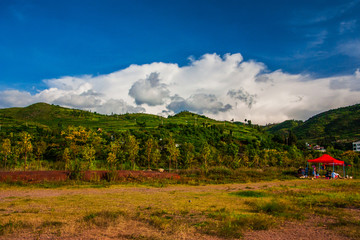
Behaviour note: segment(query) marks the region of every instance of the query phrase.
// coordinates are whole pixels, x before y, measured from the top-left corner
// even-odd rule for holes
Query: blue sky
[[[103,0],[65,0],[59,1],[43,0],[0,0],[0,90],[6,97],[0,98],[0,107],[22,106],[32,102],[22,100],[26,94],[34,101],[41,100],[70,107],[85,108],[80,105],[63,104],[54,97],[35,97],[44,91],[62,87],[50,85],[67,77],[85,81],[93,93],[106,95],[94,82],[97,76],[105,77],[117,72],[125,71],[134,64],[143,68],[154,63],[175,64],[180,69],[175,72],[189,68],[202,60],[212,61],[205,56],[215,54],[220,58],[220,62],[226,63],[225,54],[242,55],[236,63],[256,63],[261,68],[259,72],[253,72],[253,81],[260,74],[280,73],[289,75],[288,80],[297,75],[300,82],[327,80],[328,88],[334,90],[334,81],[344,87],[357,80],[357,71],[360,67],[360,1],[317,1],[266,1],[194,0],[190,1],[160,0],[133,0],[129,1]],[[210,90],[200,91],[205,88],[200,86],[189,96],[182,95],[169,87],[186,81],[176,77],[176,84],[172,76],[156,68],[143,70],[134,78],[116,78],[117,84],[128,82],[130,87],[122,92],[125,96],[106,96],[97,99],[97,105],[85,107],[96,110],[110,99],[120,100],[136,109],[157,114],[164,111],[175,112],[171,107],[176,95],[185,100],[180,110],[188,109],[222,118],[227,118],[225,109],[221,112],[208,112],[189,104],[200,94],[215,97],[216,101],[224,106],[231,105],[233,110],[241,104],[225,100],[231,89],[245,93],[237,99],[248,107],[239,118],[249,115],[257,108],[253,103],[250,107],[243,98],[256,95],[260,106],[260,93],[255,93],[255,86],[246,88],[246,83],[239,81],[237,86],[230,85],[222,94]],[[158,91],[163,100],[151,102],[141,101],[128,93],[131,87],[140,80],[155,83],[146,86],[150,88],[161,86],[163,91]],[[296,117],[305,118],[314,113],[343,104],[354,104],[360,100],[353,98],[353,102],[349,101],[318,107],[303,115],[292,115],[288,112],[281,118]],[[75,95],[85,94],[72,86]],[[277,121],[272,118],[263,119],[258,122]],[[340,84],[344,78],[351,78],[350,82]],[[154,102],[164,104],[154,110]],[[150,77],[155,72],[159,74],[155,80]],[[345,88],[352,93],[357,89]],[[205,66],[201,71],[208,71]]]

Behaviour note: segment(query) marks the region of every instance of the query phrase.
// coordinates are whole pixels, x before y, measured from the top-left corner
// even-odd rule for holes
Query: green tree
[[[20,158],[21,153],[21,149],[20,149],[19,145],[15,145],[17,146],[13,146],[12,150],[13,154],[12,153],[13,157],[14,165],[16,166],[18,165],[18,161]]]
[[[131,135],[128,135],[127,139],[125,143],[126,145],[126,149],[130,160],[132,164],[132,169],[135,170],[135,160],[138,154],[139,148],[139,144],[135,136]]]
[[[341,154],[341,159],[345,161],[346,163],[350,165],[354,165],[354,163],[356,163],[355,159],[360,155],[356,152],[349,150],[350,151],[345,151],[345,152]]]
[[[151,158],[154,145],[154,141],[153,138],[149,138],[145,143],[145,151],[147,159],[148,167],[149,170],[150,168],[151,162]]]
[[[201,154],[200,155],[204,165],[205,170],[207,173],[208,167],[208,163],[211,152],[211,149],[208,143],[206,142],[204,142],[203,145],[201,152]]]
[[[38,168],[42,167],[40,166],[40,162],[42,159],[42,158],[47,146],[46,147],[46,143],[43,141],[39,141],[34,144],[35,155],[37,160],[37,162]]]
[[[186,166],[191,169],[193,167],[195,152],[195,148],[193,144],[188,142],[185,142],[181,147],[184,164]]]
[[[93,166],[95,159],[95,154],[96,152],[94,148],[92,147],[94,146],[88,146],[88,145],[83,148],[83,157],[86,162],[86,165],[88,170],[93,168]]]
[[[28,154],[29,154],[33,151],[33,147],[31,141],[32,138],[30,134],[24,131],[20,133],[20,141],[19,143],[20,151],[24,156],[24,170],[28,169],[27,168],[27,164]]]
[[[151,154],[151,158],[153,162],[153,163],[157,168],[158,166],[158,162],[160,161],[161,155],[160,149],[159,149],[156,147],[154,147],[154,149]]]
[[[289,133],[288,141],[288,145],[295,145],[297,142],[297,138],[295,134],[294,135],[293,131],[290,130]]]
[[[168,140],[167,149],[169,153],[169,173],[171,170],[171,163],[172,161],[175,162],[176,166],[176,171],[177,169],[177,160],[180,154],[180,150],[176,147],[175,141],[171,136]]]
[[[1,154],[5,157],[3,158],[4,160],[4,166],[6,170],[7,161],[8,157],[11,153],[11,143],[10,139],[6,138],[7,139],[4,139],[2,144],[1,147]]]
[[[70,163],[71,161],[70,150],[69,148],[65,148],[63,153],[62,158],[64,162],[65,166],[65,170],[70,170]]]
[[[110,152],[108,153],[107,162],[109,166],[110,170],[115,170],[115,165],[117,158],[116,159],[116,154],[114,152]]]

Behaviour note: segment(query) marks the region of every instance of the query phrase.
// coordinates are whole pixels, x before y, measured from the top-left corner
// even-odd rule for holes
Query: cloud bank
[[[189,65],[180,67],[176,64],[158,62],[141,65],[132,65],[124,69],[108,74],[96,76],[87,75],[81,76],[67,76],[55,79],[43,80],[47,88],[33,95],[26,91],[12,90],[0,91],[0,108],[25,106],[38,102],[45,102],[66,107],[90,110],[105,114],[118,113],[116,114],[143,112],[154,114],[173,114],[185,110],[203,114],[219,120],[225,120],[234,119],[240,121],[251,119],[253,123],[263,124],[283,121],[289,119],[298,119],[305,120],[315,114],[334,108],[360,103],[359,85],[360,77],[360,70],[350,75],[325,78],[314,78],[308,75],[286,73],[281,70],[269,71],[264,63],[253,61],[244,61],[241,53],[221,55],[213,54],[206,54],[198,59],[191,58]]]

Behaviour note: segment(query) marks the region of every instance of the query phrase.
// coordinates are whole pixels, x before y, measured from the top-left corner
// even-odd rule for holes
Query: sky
[[[119,114],[143,112],[165,116],[172,115],[185,110],[208,116],[215,119],[242,121],[248,119],[257,124],[275,123],[290,119],[306,120],[312,116],[327,110],[360,103],[360,0],[294,0],[254,1],[231,0],[69,0],[0,0],[0,108],[23,107],[40,101],[71,108],[89,110],[105,114]]]

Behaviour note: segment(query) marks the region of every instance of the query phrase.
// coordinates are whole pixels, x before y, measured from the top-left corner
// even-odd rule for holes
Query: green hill
[[[37,103],[27,107],[21,108],[14,108],[0,109],[0,123],[4,131],[19,131],[40,128],[46,130],[63,129],[69,126],[82,126],[94,130],[101,129],[105,131],[110,131],[119,132],[129,130],[143,129],[152,130],[158,129],[159,126],[170,125],[175,129],[177,125],[202,127],[219,126],[228,134],[230,133],[240,139],[243,140],[250,138],[257,138],[260,133],[254,128],[244,125],[234,124],[229,122],[217,121],[209,118],[205,116],[185,111],[166,118],[160,116],[142,113],[105,115],[83,110],[71,109],[44,103]]]
[[[304,122],[301,121],[289,120],[282,123],[265,127],[267,131],[273,134],[280,134],[291,130],[297,137],[300,140],[321,144],[326,145],[335,145],[341,143],[347,144],[360,139],[360,103],[352,106],[344,107],[327,111],[314,116]]]
[[[105,115],[93,112],[66,108],[44,103],[37,103],[24,108],[16,108],[0,109],[0,159],[8,159],[0,162],[0,168],[17,169],[30,167],[32,169],[95,169],[133,169],[137,167],[141,169],[152,168],[176,168],[184,169],[201,168],[207,170],[214,166],[214,171],[227,171],[220,167],[235,168],[241,167],[298,166],[303,165],[304,159],[315,156],[316,152],[307,150],[302,142],[297,142],[295,134],[303,141],[314,140],[318,144],[322,141],[350,141],[358,137],[359,127],[360,105],[328,111],[313,117],[306,122],[290,120],[277,125],[262,127],[248,123],[217,121],[208,117],[185,111],[166,118],[155,115],[140,113],[135,114]]]
[[[303,121],[299,120],[287,120],[283,122],[282,123],[269,125],[264,128],[266,128],[268,132],[273,133],[271,134],[282,132],[286,132],[295,128],[302,125],[303,123]]]

